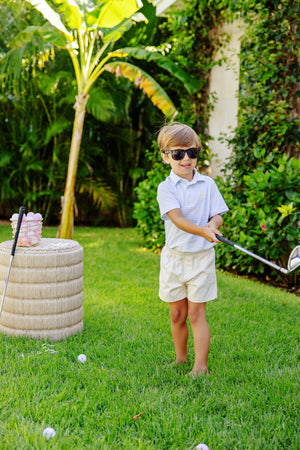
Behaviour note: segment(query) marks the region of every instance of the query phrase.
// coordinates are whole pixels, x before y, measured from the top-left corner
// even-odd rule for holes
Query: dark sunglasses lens
[[[188,153],[189,158],[194,159],[198,157],[199,153],[198,149],[194,148],[192,149],[187,150],[187,155]]]
[[[173,160],[182,160],[184,157],[184,151],[180,150],[176,150],[172,151],[172,156]]]

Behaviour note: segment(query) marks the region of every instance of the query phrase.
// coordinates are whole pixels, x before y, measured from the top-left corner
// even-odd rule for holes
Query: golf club
[[[269,261],[255,254],[236,244],[220,235],[216,234],[217,239],[224,243],[225,243],[247,254],[256,259],[285,274],[290,274],[300,269],[300,245],[296,246],[292,251],[289,257],[287,269],[281,267],[276,264]]]
[[[22,205],[19,210],[19,214],[17,226],[14,238],[14,240],[12,248],[10,262],[8,271],[5,283],[5,285],[2,298],[0,310],[0,316],[1,318],[2,310],[3,306],[9,277],[13,260],[17,243],[22,220],[25,210],[25,209]]]

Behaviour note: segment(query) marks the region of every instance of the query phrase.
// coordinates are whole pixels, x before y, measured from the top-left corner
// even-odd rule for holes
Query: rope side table
[[[17,247],[13,262],[0,321],[0,332],[13,336],[26,336],[36,338],[45,338],[56,341],[65,338],[82,331],[83,327],[83,249],[77,241],[62,239],[42,238],[38,246],[30,247]],[[0,244],[0,292],[3,292],[13,241],[5,241]]]

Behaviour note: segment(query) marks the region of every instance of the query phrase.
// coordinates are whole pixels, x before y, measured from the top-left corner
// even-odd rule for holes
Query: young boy
[[[161,256],[159,295],[162,300],[170,304],[171,329],[176,355],[176,361],[178,365],[187,361],[187,348],[188,334],[187,317],[190,322],[194,340],[195,360],[191,375],[195,376],[208,373],[207,363],[210,343],[210,332],[206,319],[206,302],[217,298],[217,292],[214,245],[219,242],[215,235],[220,233],[219,229],[223,222],[222,215],[229,210],[216,185],[212,178],[199,174],[196,168],[198,155],[201,149],[201,140],[190,126],[175,122],[162,128],[158,136],[158,143],[163,161],[171,166],[171,173],[158,187],[157,199],[159,204],[161,216],[165,224],[166,241]]]

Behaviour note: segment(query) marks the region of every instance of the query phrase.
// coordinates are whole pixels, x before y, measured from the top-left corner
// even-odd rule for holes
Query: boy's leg
[[[176,355],[176,360],[177,364],[187,361],[187,352],[188,330],[187,322],[186,322],[188,311],[188,302],[186,298],[176,302],[171,302],[170,305],[171,329],[174,344]]]
[[[188,302],[188,315],[190,323],[192,328],[194,344],[195,354],[195,361],[194,366],[192,370],[192,374],[208,373],[207,363],[209,350],[210,340],[210,332],[208,324],[206,320],[206,303],[196,303]]]

